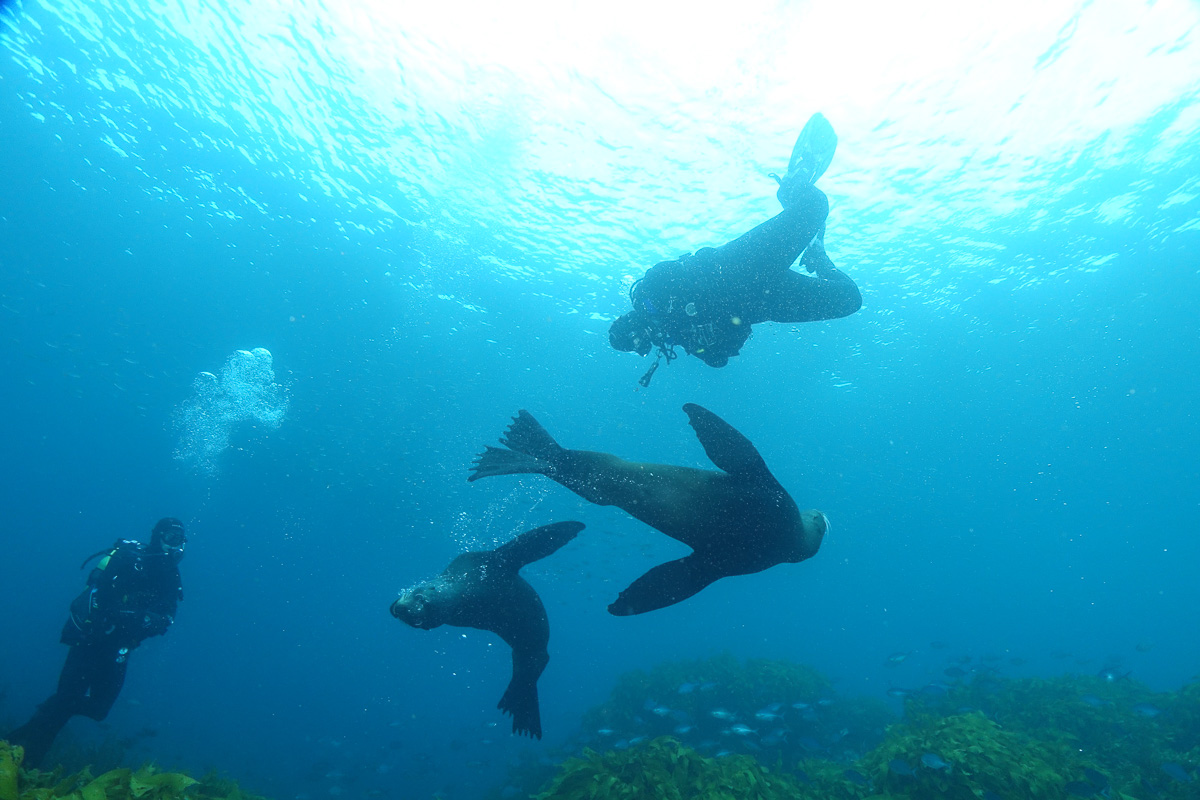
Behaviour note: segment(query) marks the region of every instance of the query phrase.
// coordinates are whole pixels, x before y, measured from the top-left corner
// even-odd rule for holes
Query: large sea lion
[[[815,555],[830,524],[824,514],[815,510],[801,511],[771,473],[750,440],[716,415],[695,403],[682,406],[708,457],[721,471],[627,461],[607,453],[562,448],[528,412],[521,410],[500,441],[507,449],[487,447],[473,467],[468,480],[497,475],[530,473],[547,476],[592,503],[618,506],[634,517],[692,548],[694,552],[683,558],[654,567],[624,590],[607,609],[617,616],[638,614],[681,602],[722,577],[760,572],[781,563],[797,563]]]
[[[585,526],[578,522],[559,522],[528,531],[492,551],[464,553],[456,557],[438,577],[404,591],[391,607],[391,615],[413,627],[429,630],[444,624],[490,631],[500,636],[512,649],[513,672],[510,682],[497,707],[513,717],[513,732],[538,738],[542,737],[537,682],[548,662],[549,623],[544,607],[536,591],[517,573],[525,565],[549,556],[575,537]]]

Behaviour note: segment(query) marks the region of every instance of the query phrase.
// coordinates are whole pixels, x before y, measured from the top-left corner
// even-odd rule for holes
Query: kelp
[[[1197,800],[1200,795],[1200,683],[1192,683],[1173,693],[1156,693],[1133,679],[1067,675],[1050,679],[1008,679],[985,673],[940,695],[921,693],[907,699],[905,721],[875,714],[874,705],[832,695],[829,682],[812,668],[762,660],[741,662],[728,655],[701,661],[679,662],[621,676],[608,702],[587,714],[585,736],[591,746],[614,748],[601,754],[590,749],[564,763],[539,799],[606,800],[610,798],[765,797],[785,796],[799,800],[1045,800]],[[676,724],[682,709],[690,737],[653,738],[647,745],[641,737]],[[753,720],[755,711],[781,705],[782,719],[766,722]],[[759,729],[743,737],[731,728],[734,718]],[[751,749],[752,754],[710,756],[713,750]],[[776,725],[783,730],[778,743],[766,744]],[[786,701],[793,698],[805,709],[800,714]],[[533,781],[510,781],[509,785],[534,785]],[[712,710],[720,708],[722,720],[713,719]]]
[[[0,740],[0,800],[263,800],[244,792],[234,783],[209,776],[201,781],[179,772],[161,772],[151,765],[145,765],[137,769],[121,768],[109,770],[95,777],[87,768],[72,774],[65,774],[61,767],[48,771],[26,770],[21,767],[24,755],[23,748]]]
[[[987,675],[954,688],[942,697],[917,696],[906,702],[906,716],[913,721],[931,721],[965,708],[977,710],[1004,729],[1074,752],[1085,766],[1104,775],[1113,787],[1134,795],[1144,794],[1146,783],[1170,794],[1175,787],[1162,781],[1161,764],[1170,762],[1194,763],[1197,735],[1200,731],[1200,686],[1192,683],[1176,693],[1157,693],[1128,676],[1112,680],[1104,677],[1067,675],[1048,679],[1037,678],[1007,679]]]
[[[872,780],[875,786],[892,796],[917,798],[936,797],[948,800],[977,800],[982,797],[1056,799],[1066,798],[1066,788],[1075,776],[1083,774],[1084,765],[1067,747],[1042,742],[1024,735],[1004,730],[980,713],[974,712],[939,718],[926,717],[916,723],[893,726],[881,745],[862,759],[862,772]]]
[[[754,749],[760,761],[768,765],[787,764],[812,751],[827,748],[860,753],[877,743],[895,716],[883,701],[873,698],[841,698],[834,695],[831,681],[811,666],[769,659],[748,659],[744,662],[727,653],[706,659],[662,663],[647,671],[636,670],[620,676],[607,702],[585,714],[584,729],[592,733],[610,729],[609,741],[593,741],[594,746],[666,735],[680,739],[683,744],[703,750],[732,749]],[[748,736],[731,735],[728,730],[737,723],[753,730]]]
[[[661,663],[649,671],[635,670],[619,676],[608,702],[585,715],[584,726],[629,728],[645,713],[644,706],[648,700],[667,704],[673,709],[699,718],[714,707],[723,707],[752,719],[755,712],[773,702],[783,701],[815,703],[832,692],[832,682],[812,667],[767,659],[748,659],[743,663],[728,652],[711,658]],[[678,690],[687,684],[698,688],[683,694]]]
[[[672,737],[660,738],[626,750],[601,753],[586,749],[582,756],[569,759],[563,764],[559,774],[542,793],[536,795],[537,800],[779,800],[798,797],[799,789],[795,781],[787,776],[771,774],[750,757],[738,755],[710,758],[683,746]]]

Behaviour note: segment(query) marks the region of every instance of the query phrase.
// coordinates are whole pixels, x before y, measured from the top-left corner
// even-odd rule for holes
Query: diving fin
[[[824,116],[819,112],[812,115],[799,135],[793,149],[784,181],[796,180],[813,185],[825,172],[831,163],[837,147],[837,136],[832,126]]]

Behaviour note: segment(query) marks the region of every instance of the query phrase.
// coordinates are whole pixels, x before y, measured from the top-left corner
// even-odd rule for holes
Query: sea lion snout
[[[811,509],[801,512],[801,523],[800,560],[804,560],[812,557],[817,553],[825,535],[829,530],[831,525],[827,516],[819,510]]]
[[[431,618],[433,614],[433,607],[431,594],[435,589],[431,586],[419,586],[412,589],[406,590],[394,601],[390,608],[391,614],[399,620],[415,628],[429,629],[440,626],[441,622]]]

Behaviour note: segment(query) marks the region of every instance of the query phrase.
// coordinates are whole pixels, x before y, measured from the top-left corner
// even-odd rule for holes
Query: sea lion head
[[[812,557],[817,553],[825,535],[829,531],[831,524],[827,516],[819,510],[811,509],[800,513],[800,528],[798,532],[797,551],[798,558],[794,561],[802,561]]]
[[[392,615],[401,621],[413,627],[428,630],[438,627],[446,622],[444,611],[446,607],[447,586],[442,581],[428,581],[404,590],[391,606],[390,610]]]

